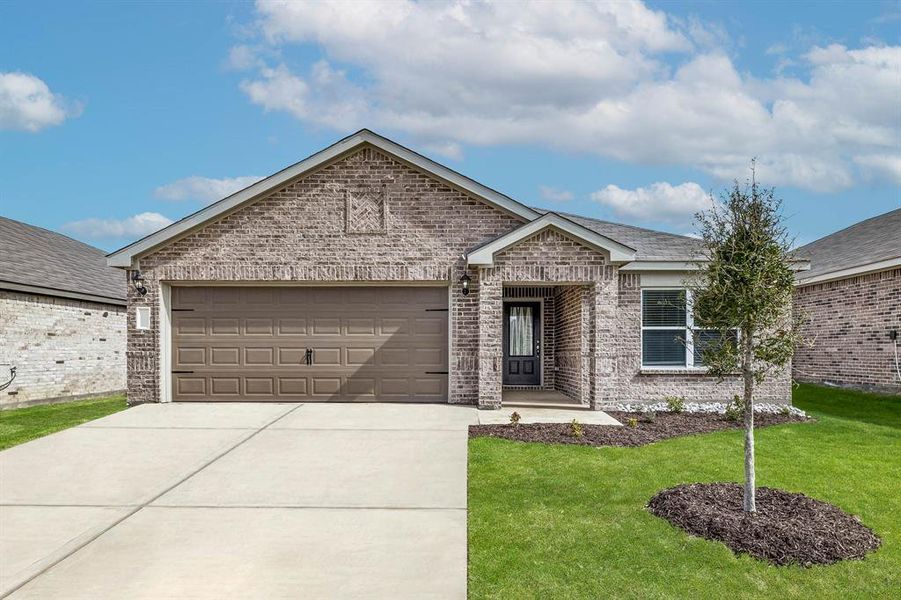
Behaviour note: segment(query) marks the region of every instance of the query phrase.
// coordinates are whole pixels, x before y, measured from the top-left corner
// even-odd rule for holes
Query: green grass
[[[795,392],[795,404],[817,417],[817,423],[784,425],[757,430],[757,485],[793,490],[835,504],[858,516],[883,538],[883,546],[864,560],[810,568],[775,566],[733,553],[720,543],[692,537],[645,511],[646,502],[661,489],[685,482],[740,481],[742,477],[742,432],[730,431],[674,439],[639,448],[595,448],[521,443],[481,437],[469,441],[469,582],[471,598],[890,598],[897,598],[901,583],[901,398],[801,385]]]
[[[38,406],[0,411],[0,450],[4,449],[77,425],[126,409],[126,401],[124,396],[114,396],[112,397]]]

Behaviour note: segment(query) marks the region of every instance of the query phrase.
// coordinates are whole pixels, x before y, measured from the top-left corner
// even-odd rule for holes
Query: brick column
[[[605,267],[605,279],[595,283],[593,287],[594,305],[593,318],[594,342],[594,394],[592,398],[592,408],[597,409],[603,404],[616,401],[616,325],[618,293],[618,275],[615,267]]]
[[[479,372],[478,407],[485,409],[500,409],[502,400],[502,302],[503,286],[500,281],[485,280],[485,269],[480,274],[479,299]]]

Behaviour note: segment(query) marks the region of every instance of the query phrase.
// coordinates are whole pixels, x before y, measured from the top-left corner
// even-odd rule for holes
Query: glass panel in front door
[[[534,356],[533,318],[533,307],[529,306],[511,306],[509,313],[509,356]]]

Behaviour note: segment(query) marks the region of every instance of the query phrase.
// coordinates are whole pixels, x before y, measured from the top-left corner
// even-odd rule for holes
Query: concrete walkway
[[[464,598],[466,594],[467,425],[479,422],[475,408],[438,405],[167,404],[141,406],[0,452],[0,594],[18,598],[357,598]]]

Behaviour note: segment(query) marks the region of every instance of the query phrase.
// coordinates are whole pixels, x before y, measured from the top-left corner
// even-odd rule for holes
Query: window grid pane
[[[526,306],[511,306],[509,316],[509,356],[531,356],[534,354],[533,349],[533,320],[532,307]]]
[[[682,290],[643,290],[642,317],[642,325],[646,327],[655,326],[685,327],[687,314],[686,309],[686,293]]]
[[[686,356],[685,329],[656,329],[643,331],[642,336],[643,358],[643,364],[647,366],[686,366]]]
[[[708,346],[721,343],[722,335],[719,330],[706,330],[702,329],[693,331],[694,345],[694,366],[704,366],[703,359],[703,352]],[[730,331],[727,337],[734,341],[738,340],[735,331]]]

